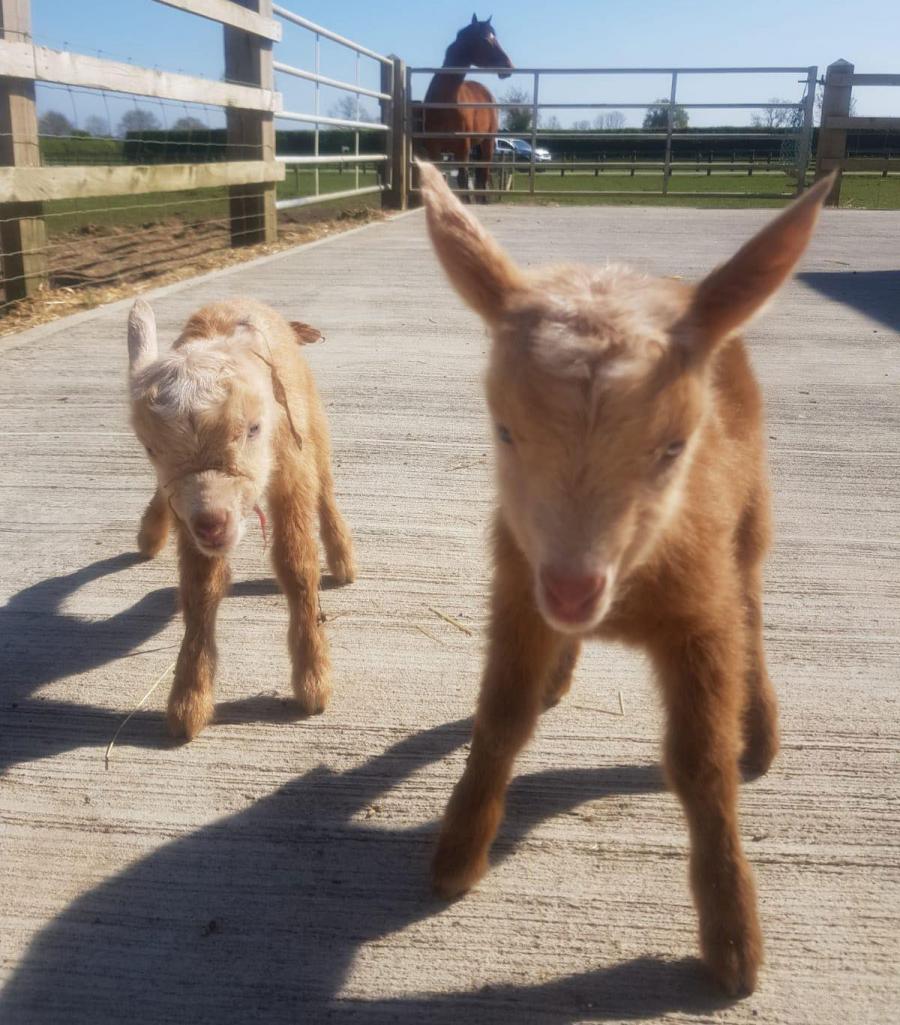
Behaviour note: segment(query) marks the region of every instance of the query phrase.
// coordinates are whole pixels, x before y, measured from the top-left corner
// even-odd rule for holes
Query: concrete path
[[[771,666],[782,704],[783,751],[769,776],[743,789],[741,824],[759,888],[768,959],[756,996],[732,1005],[718,999],[697,967],[682,815],[657,771],[661,714],[645,662],[630,652],[596,646],[587,650],[568,701],[548,715],[520,762],[492,872],[475,893],[449,907],[429,897],[426,872],[438,816],[462,767],[479,674],[487,581],[484,544],[491,502],[488,432],[479,385],[486,345],[481,328],[445,285],[427,245],[420,213],[169,290],[154,303],[167,340],[197,304],[245,292],[324,328],[328,343],[308,350],[331,416],[339,496],[356,536],[362,578],[351,587],[322,592],[335,663],[335,699],[325,716],[299,723],[290,719],[285,603],[273,583],[258,533],[252,532],[237,556],[235,593],[222,606],[217,722],[187,747],[169,744],[162,723],[165,683],[121,732],[107,771],[103,752],[118,726],[174,658],[179,638],[171,549],[149,565],[134,557],[134,533],[152,475],[126,424],[124,306],[120,304],[18,337],[0,351],[0,945],[0,1020],[6,1025],[105,1023],[475,1023],[515,1025],[634,1021],[887,1025],[900,1017],[900,833],[897,778],[900,725],[900,213],[828,212],[800,277],[752,330],[749,340],[768,400],[779,537],[768,575],[766,626]],[[698,276],[768,218],[766,211],[490,208],[484,218],[526,264],[551,258],[624,259],[656,272]]]

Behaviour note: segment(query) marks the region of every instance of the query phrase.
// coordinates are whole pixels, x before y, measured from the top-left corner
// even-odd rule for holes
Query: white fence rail
[[[360,147],[362,134],[383,136],[389,146],[392,129],[395,77],[395,60],[329,30],[279,4],[273,4],[273,13],[287,23],[312,34],[314,42],[314,68],[304,68],[279,60],[273,62],[274,72],[312,83],[314,88],[311,110],[280,110],[277,119],[313,125],[313,155],[277,154],[277,159],[289,166],[312,170],[310,181],[312,188],[310,194],[278,199],[276,209],[285,210],[338,199],[347,199],[392,190],[392,178],[387,153],[362,153]],[[328,40],[354,54],[355,79],[352,83],[322,73],[322,40]],[[354,118],[322,113],[321,107],[323,87],[351,94],[356,98]],[[351,129],[353,152],[323,153],[321,130]],[[322,190],[322,170],[336,167],[340,170],[349,165],[352,169],[353,188],[336,191]],[[361,63],[364,59],[380,64],[381,90],[361,85]],[[361,96],[378,100],[381,120],[374,122],[364,119]],[[362,175],[368,162],[379,170],[379,182],[374,185],[364,183]],[[288,50],[288,39],[283,39],[281,46]],[[298,172],[295,184],[301,180]]]

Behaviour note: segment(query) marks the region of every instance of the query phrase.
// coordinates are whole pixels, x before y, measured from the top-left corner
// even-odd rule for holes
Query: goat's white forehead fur
[[[552,281],[538,311],[521,310],[524,318],[532,322],[526,327],[528,351],[538,367],[552,376],[568,379],[584,379],[597,376],[603,379],[638,378],[649,371],[669,345],[670,337],[663,317],[657,322],[648,316],[647,295],[652,279],[620,265],[611,264],[599,269],[576,267],[567,269],[566,277]],[[514,314],[512,329],[517,334],[522,324]]]
[[[137,375],[132,384],[132,398],[139,399],[152,388],[155,392],[150,408],[156,414],[165,419],[170,419],[215,408],[227,399],[231,380],[238,374],[233,351],[229,351],[226,340],[203,340],[189,342],[172,351]]]

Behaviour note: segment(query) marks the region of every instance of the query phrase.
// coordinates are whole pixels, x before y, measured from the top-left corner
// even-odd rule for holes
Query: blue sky
[[[478,10],[479,18],[490,14],[504,48],[517,66],[795,66],[818,65],[822,74],[827,64],[843,56],[863,72],[900,72],[900,1],[892,0],[821,1],[813,6],[761,0],[749,5],[707,0],[611,5],[588,0],[550,4],[543,0],[491,0],[491,7]],[[215,78],[222,74],[221,29],[212,23],[146,0],[32,0],[33,33],[41,44]],[[456,3],[402,0],[381,4],[368,0],[284,0],[287,7],[379,51],[396,53],[415,65],[439,64],[456,31],[471,18],[473,8]],[[563,102],[648,102],[669,92],[666,78],[642,78],[558,79],[542,84],[542,99]],[[700,102],[757,101],[776,96],[798,100],[802,91],[795,74],[764,79],[725,77],[683,79],[678,98]],[[113,98],[101,102],[89,94],[43,88],[40,99],[42,109],[57,108],[80,121],[97,113],[114,120],[135,101]],[[858,114],[900,114],[900,89],[857,89]],[[311,68],[313,56],[310,35],[289,25],[276,54],[285,62]],[[322,73],[345,79],[355,76],[354,61],[337,47],[322,44]],[[286,109],[311,110],[312,88],[280,75],[276,86],[284,93]],[[746,123],[747,112],[695,112],[692,123]],[[363,84],[376,85],[377,68],[365,60],[359,68]],[[320,111],[327,114],[338,97],[328,90],[320,96]],[[163,120],[170,122],[187,111],[158,105]],[[564,123],[591,113],[566,110],[558,115]],[[215,124],[219,115],[211,110],[204,119]],[[630,122],[635,124],[640,112],[630,112]],[[530,88],[528,80],[509,80]]]

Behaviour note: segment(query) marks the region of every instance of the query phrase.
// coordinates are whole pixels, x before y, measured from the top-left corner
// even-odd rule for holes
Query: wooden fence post
[[[406,120],[406,62],[391,53],[391,65],[381,63],[381,92],[391,94],[392,102],[382,101],[382,115],[389,125],[388,142],[389,148],[387,164],[390,170],[390,186],[382,195],[383,206],[388,209],[406,210],[408,203],[409,149]]]
[[[2,251],[2,270],[6,301],[22,299],[34,293],[47,279],[46,231],[42,202],[0,204],[0,247]],[[33,79],[0,78],[0,166],[37,167],[41,163],[35,102],[35,87]],[[30,42],[30,0],[0,0],[0,37],[15,42]]]
[[[831,161],[842,161],[846,155],[846,142],[847,132],[845,128],[837,129],[828,127],[828,118],[833,117],[849,117],[851,105],[852,84],[854,65],[844,60],[839,60],[828,66],[826,72],[816,158],[816,180],[827,175],[832,166]],[[835,207],[839,205],[842,174],[842,169],[838,165],[838,174],[833,188],[824,205]]]
[[[233,186],[229,189],[231,244],[235,246],[276,241],[277,235],[276,182],[259,185]],[[225,75],[227,81],[274,90],[272,41],[227,25],[224,29]],[[270,162],[275,161],[275,138],[274,115],[270,112],[230,108],[226,112],[228,160],[259,160]],[[232,0],[237,4],[267,17],[272,18],[272,0]]]

